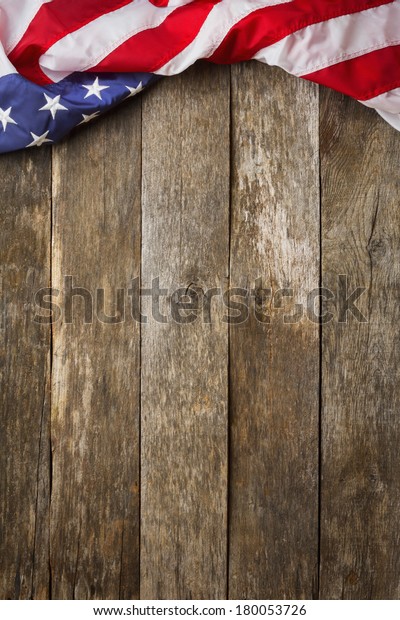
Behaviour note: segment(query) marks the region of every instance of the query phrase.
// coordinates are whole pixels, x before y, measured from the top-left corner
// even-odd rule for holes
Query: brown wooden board
[[[131,317],[128,294],[132,280],[140,271],[141,121],[141,99],[132,104],[78,134],[54,149],[53,180],[53,245],[52,260],[53,286],[61,291],[59,298],[63,313],[53,328],[53,353],[51,434],[52,446],[51,557],[53,598],[85,599],[136,598],[139,593],[139,416],[140,394],[140,327]],[[73,277],[71,286],[86,288],[86,301],[76,298],[73,302],[73,313],[69,316],[66,276]],[[125,290],[126,316],[117,304],[117,289]],[[91,297],[93,301],[93,319],[84,310]],[[107,322],[101,311],[118,318],[116,323]],[[100,289],[104,290],[105,310],[102,301]]]
[[[195,323],[182,325],[170,320],[165,324],[150,319],[142,328],[142,397],[141,596],[145,599],[226,598],[227,515],[228,327],[222,322],[223,310],[220,298],[212,301],[208,310],[204,295],[213,288],[227,286],[229,238],[229,69],[202,65],[184,76],[165,81],[145,99],[143,110],[143,239],[142,269],[143,287],[150,288],[153,279],[159,277],[161,286],[170,292],[162,305],[167,305],[177,287],[186,287],[192,296],[197,291],[199,308],[203,307],[206,323],[199,312]]]
[[[310,598],[316,593],[318,554],[318,420],[319,398],[319,336],[318,317],[307,317],[307,293],[319,286],[318,92],[316,87],[255,63],[248,63],[232,67],[232,153],[231,286],[249,290],[250,312],[247,321],[230,327],[230,400],[231,406],[230,471],[230,597],[247,599]]]
[[[50,326],[34,320],[38,310],[35,303],[35,292],[50,285],[51,192],[51,150],[42,149],[0,157],[1,194],[0,206],[0,430],[0,597],[6,599],[48,598],[49,594],[49,548],[48,537],[49,497],[49,389],[50,367]]]
[[[399,509],[400,505],[400,422],[399,418],[400,386],[399,284],[400,276],[400,188],[399,184],[400,136],[373,112],[346,98],[323,90],[321,111],[322,239],[323,283],[337,295],[325,308],[336,317],[323,327],[322,425],[321,564],[321,598],[367,599],[399,598],[400,559],[398,548],[400,533]],[[339,296],[340,287],[345,290],[344,275],[347,279],[348,297],[358,286],[366,289],[356,304],[368,322],[361,322],[349,312],[343,314],[346,295]]]

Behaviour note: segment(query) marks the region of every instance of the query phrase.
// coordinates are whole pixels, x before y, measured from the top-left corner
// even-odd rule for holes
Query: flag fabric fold
[[[330,87],[354,98],[375,109],[393,126],[400,130],[400,0],[102,0],[0,0],[0,152],[55,143],[75,127],[90,121],[128,97],[132,97],[160,77],[180,73],[201,58],[221,65],[253,59],[279,67],[296,76]]]

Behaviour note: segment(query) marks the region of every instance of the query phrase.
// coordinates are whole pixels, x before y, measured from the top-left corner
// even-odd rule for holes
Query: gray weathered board
[[[4,599],[223,599],[398,598],[400,594],[400,318],[400,135],[362,105],[254,62],[228,68],[201,64],[181,76],[161,82],[145,94],[51,149],[42,148],[1,157],[0,316],[1,403],[0,429],[0,597]],[[161,289],[159,308],[146,295],[138,305],[138,288],[155,290],[157,283]],[[346,312],[346,300],[356,288],[365,289],[356,301],[359,313]],[[44,307],[51,286],[56,307],[50,325]],[[238,304],[228,322],[226,302]]]

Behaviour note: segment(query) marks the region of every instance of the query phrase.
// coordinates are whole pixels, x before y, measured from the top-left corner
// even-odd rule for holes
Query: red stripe
[[[302,76],[306,79],[329,87],[359,100],[367,100],[390,90],[400,87],[400,46],[391,46],[386,48],[368,53],[356,58],[336,64],[321,70]]]
[[[129,4],[131,0],[83,0],[77,2],[65,0],[52,0],[52,2],[43,4],[35,16],[21,40],[9,55],[10,60],[21,75],[39,84],[52,83],[49,79],[41,70],[39,64],[39,57],[57,41],[72,32],[78,29],[104,14],[115,10]]]
[[[135,35],[122,44],[105,58],[96,66],[91,68],[91,71],[101,72],[124,71],[135,71],[152,72],[157,70],[187,47],[196,37],[205,20],[215,5],[222,0],[196,0],[191,3],[178,8],[166,18],[160,26],[146,30]]]
[[[330,0],[294,0],[290,2],[257,10],[241,20],[231,29],[219,47],[208,60],[218,64],[228,64],[250,59],[260,50],[277,42],[287,36],[310,25],[347,14],[351,14],[379,6],[392,3],[394,0]]]

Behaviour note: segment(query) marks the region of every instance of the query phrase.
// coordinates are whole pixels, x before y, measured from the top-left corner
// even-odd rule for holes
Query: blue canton
[[[46,144],[56,143],[78,125],[89,122],[127,98],[134,96],[159,78],[153,74],[145,73],[106,73],[102,74],[84,73],[75,73],[56,84],[38,86],[18,74],[11,74],[0,78],[0,153]]]

